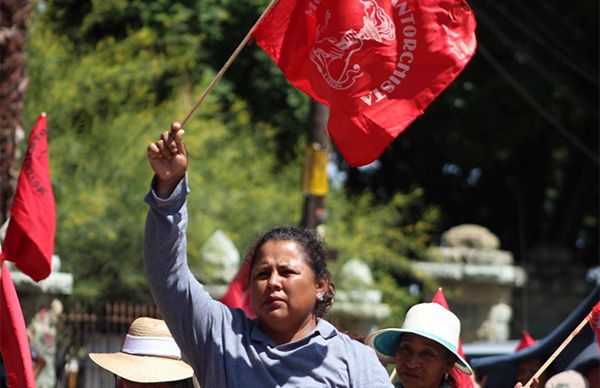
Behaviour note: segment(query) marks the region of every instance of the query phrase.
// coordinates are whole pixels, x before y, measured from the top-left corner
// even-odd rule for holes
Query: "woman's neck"
[[[278,345],[294,342],[303,338],[304,338],[314,331],[317,325],[317,320],[316,316],[312,315],[305,320],[297,324],[286,327],[282,327],[275,324],[270,324],[260,321],[259,324],[262,331],[272,340]]]

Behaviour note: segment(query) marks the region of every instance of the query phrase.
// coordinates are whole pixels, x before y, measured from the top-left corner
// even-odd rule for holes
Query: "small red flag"
[[[17,294],[9,271],[4,261],[1,264],[0,284],[0,350],[5,367],[8,387],[28,387],[35,388],[35,380],[26,328]]]
[[[249,318],[255,318],[256,316],[251,305],[251,297],[249,289],[249,274],[251,261],[251,257],[246,257],[234,279],[230,283],[227,290],[220,300],[223,303],[229,307],[234,308],[238,308],[244,311],[245,315]]]
[[[290,83],[330,109],[328,131],[340,152],[349,163],[356,166],[368,164],[377,158],[383,151],[460,73],[474,54],[476,46],[474,14],[464,0],[279,0],[251,33],[256,41],[280,68]]]
[[[457,383],[457,388],[473,388],[474,386],[473,382],[470,376],[454,367],[449,374],[454,378]],[[438,289],[431,302],[439,304],[448,310],[450,310],[449,306],[443,293],[442,288],[438,288]],[[464,353],[462,347],[462,341],[459,339],[457,352],[463,359],[465,358]]]
[[[50,178],[46,121],[46,114],[41,114],[38,119],[30,134],[27,151],[21,168],[16,191],[11,211],[11,215],[3,245],[2,259],[9,260],[15,262],[16,267],[36,281],[42,280],[49,276],[51,269],[51,261],[53,252],[56,220],[55,203]]]
[[[521,338],[516,348],[515,347],[515,352],[517,352],[528,348],[535,345],[537,342],[530,334],[527,330],[523,330]]]
[[[595,304],[595,305],[592,310],[589,321],[590,324],[595,333],[599,349],[600,351],[600,301]]]

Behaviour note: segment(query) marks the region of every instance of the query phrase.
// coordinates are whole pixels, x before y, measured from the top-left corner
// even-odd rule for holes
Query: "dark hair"
[[[194,378],[190,378],[186,379],[177,381],[171,382],[171,387],[176,388],[194,388],[193,379]]]
[[[266,242],[274,240],[281,241],[294,241],[300,246],[304,254],[304,259],[311,268],[315,276],[316,281],[320,281],[325,280],[327,287],[322,298],[318,300],[315,305],[315,315],[320,318],[326,314],[332,305],[335,293],[335,287],[331,279],[331,275],[327,268],[327,250],[324,242],[313,230],[296,227],[279,227],[270,230],[255,241],[249,249],[248,254],[251,258],[250,269],[253,267],[261,248]]]
[[[186,379],[168,382],[169,387],[176,388],[194,388],[193,378],[191,376],[190,378]],[[122,386],[122,385],[125,380],[117,375],[115,374],[114,373],[115,381],[115,387],[118,388]]]

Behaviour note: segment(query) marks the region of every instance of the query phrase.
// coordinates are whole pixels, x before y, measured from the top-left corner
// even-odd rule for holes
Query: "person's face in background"
[[[395,358],[396,370],[399,380],[405,388],[438,388],[445,374],[450,372],[454,365],[454,360],[451,356],[448,350],[436,342],[422,336],[410,333],[406,333],[401,336]]]
[[[117,382],[117,388],[168,388],[172,387],[171,383],[143,383],[133,382],[123,379],[118,379]]]
[[[584,374],[584,375],[588,381],[589,385],[590,388],[600,388],[600,362],[596,362],[596,363],[590,365],[586,370]]]
[[[524,386],[540,368],[544,362],[541,358],[537,357],[530,357],[521,360],[517,365],[516,374],[516,382],[521,382]],[[538,378],[537,383],[532,381],[531,388],[543,388],[547,380],[547,373],[545,372]]]

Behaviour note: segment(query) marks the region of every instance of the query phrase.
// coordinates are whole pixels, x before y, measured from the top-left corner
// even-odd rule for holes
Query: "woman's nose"
[[[281,287],[281,278],[277,272],[273,271],[269,277],[267,283],[267,287],[271,289],[280,289]]]
[[[401,359],[404,364],[409,368],[412,369],[418,366],[419,362],[416,356],[412,354],[405,354]]]

